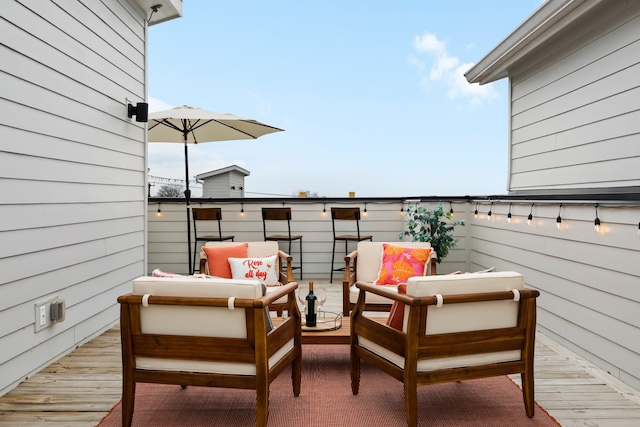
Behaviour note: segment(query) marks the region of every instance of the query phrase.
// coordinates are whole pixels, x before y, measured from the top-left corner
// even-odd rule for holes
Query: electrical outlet
[[[46,324],[46,305],[45,307],[44,305],[39,307],[39,326],[44,327]]]
[[[42,330],[51,326],[54,322],[51,318],[51,303],[59,299],[56,295],[42,301],[36,302],[34,307],[35,315],[35,323],[34,321],[35,332],[38,332]]]

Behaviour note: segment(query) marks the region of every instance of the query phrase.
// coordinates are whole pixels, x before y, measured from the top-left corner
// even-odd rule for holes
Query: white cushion
[[[513,327],[517,325],[518,303],[512,300],[456,304],[446,304],[441,307],[429,306],[427,318],[426,335],[499,328]],[[407,296],[432,296],[437,294],[446,295],[517,290],[524,289],[524,276],[515,272],[500,272],[496,273],[476,273],[457,275],[411,277],[407,283]],[[448,368],[480,365],[484,364],[520,360],[521,356],[519,349],[508,351],[418,361],[418,371],[427,371]],[[404,367],[404,358],[362,337],[358,337],[359,344],[400,367]],[[405,333],[408,318],[411,307],[405,313],[403,328]]]
[[[140,307],[141,329],[143,333],[156,334],[233,338],[246,338],[246,323],[245,310],[238,308],[232,310],[227,307],[203,307],[151,305],[147,307]],[[224,298],[235,297],[239,299],[253,299],[262,297],[262,284],[257,280],[224,279],[216,278],[205,279],[199,278],[165,278],[141,277],[133,281],[133,295],[210,297],[215,298]],[[255,375],[255,363],[245,363],[190,361],[149,358],[136,358],[136,368],[158,370],[249,375]],[[279,361],[295,345],[291,339],[287,344],[277,351],[269,360],[270,367]]]
[[[389,299],[373,293],[366,293],[366,304],[386,304],[390,305],[394,302]],[[350,287],[349,297],[351,303],[357,303],[359,295],[359,289],[355,284]],[[383,288],[397,293],[398,285],[377,285]]]

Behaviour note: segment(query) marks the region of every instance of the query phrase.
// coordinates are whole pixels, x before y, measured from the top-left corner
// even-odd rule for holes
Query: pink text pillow
[[[214,247],[203,246],[203,249],[207,258],[208,274],[214,276],[221,278],[232,278],[232,275],[228,260],[231,257],[242,258],[247,257],[247,253],[248,243],[244,243],[238,245]]]
[[[280,284],[278,280],[277,261],[277,255],[259,258],[228,258],[233,279],[257,279],[267,286],[275,286]]]
[[[379,285],[394,285],[406,282],[408,278],[416,276],[424,276],[427,263],[431,256],[432,248],[409,248],[383,243],[382,247],[381,266],[378,276],[374,284]]]

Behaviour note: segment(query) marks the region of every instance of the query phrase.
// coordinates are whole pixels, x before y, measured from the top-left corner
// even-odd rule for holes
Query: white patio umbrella
[[[189,274],[193,274],[191,263],[190,202],[191,193],[189,187],[188,143],[195,144],[206,142],[224,141],[246,139],[254,139],[267,134],[284,130],[258,122],[255,120],[243,118],[238,116],[213,112],[190,106],[182,106],[163,111],[150,113],[148,117],[148,142],[159,142],[184,143],[186,188],[185,194],[187,213],[188,256]]]

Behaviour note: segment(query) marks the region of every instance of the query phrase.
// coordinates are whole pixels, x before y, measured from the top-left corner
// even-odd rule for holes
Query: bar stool
[[[332,207],[331,210],[333,237],[333,246],[330,279],[330,283],[333,283],[333,271],[344,271],[346,267],[334,268],[336,241],[345,241],[345,257],[348,253],[348,241],[357,242],[367,240],[372,241],[372,235],[361,235],[359,226],[360,214],[360,207]],[[336,235],[336,221],[355,221],[357,234],[355,235],[350,234]]]
[[[291,221],[291,208],[282,208],[262,208],[263,229],[264,239],[266,241],[284,241],[288,242],[288,254],[291,255],[292,241],[299,240],[300,263],[299,265],[291,268],[300,270],[300,279],[302,279],[302,241],[303,235],[292,235],[290,223]],[[277,234],[267,235],[267,229],[266,222],[269,221],[287,221],[287,234]]]
[[[192,208],[192,214],[194,230],[194,248],[192,270],[190,271],[194,271],[195,267],[198,242],[217,241],[225,241],[229,240],[234,241],[235,236],[231,235],[223,236],[221,232],[221,221],[222,217],[221,212],[221,208]],[[218,229],[218,235],[198,235],[197,228],[197,221],[217,221]]]

